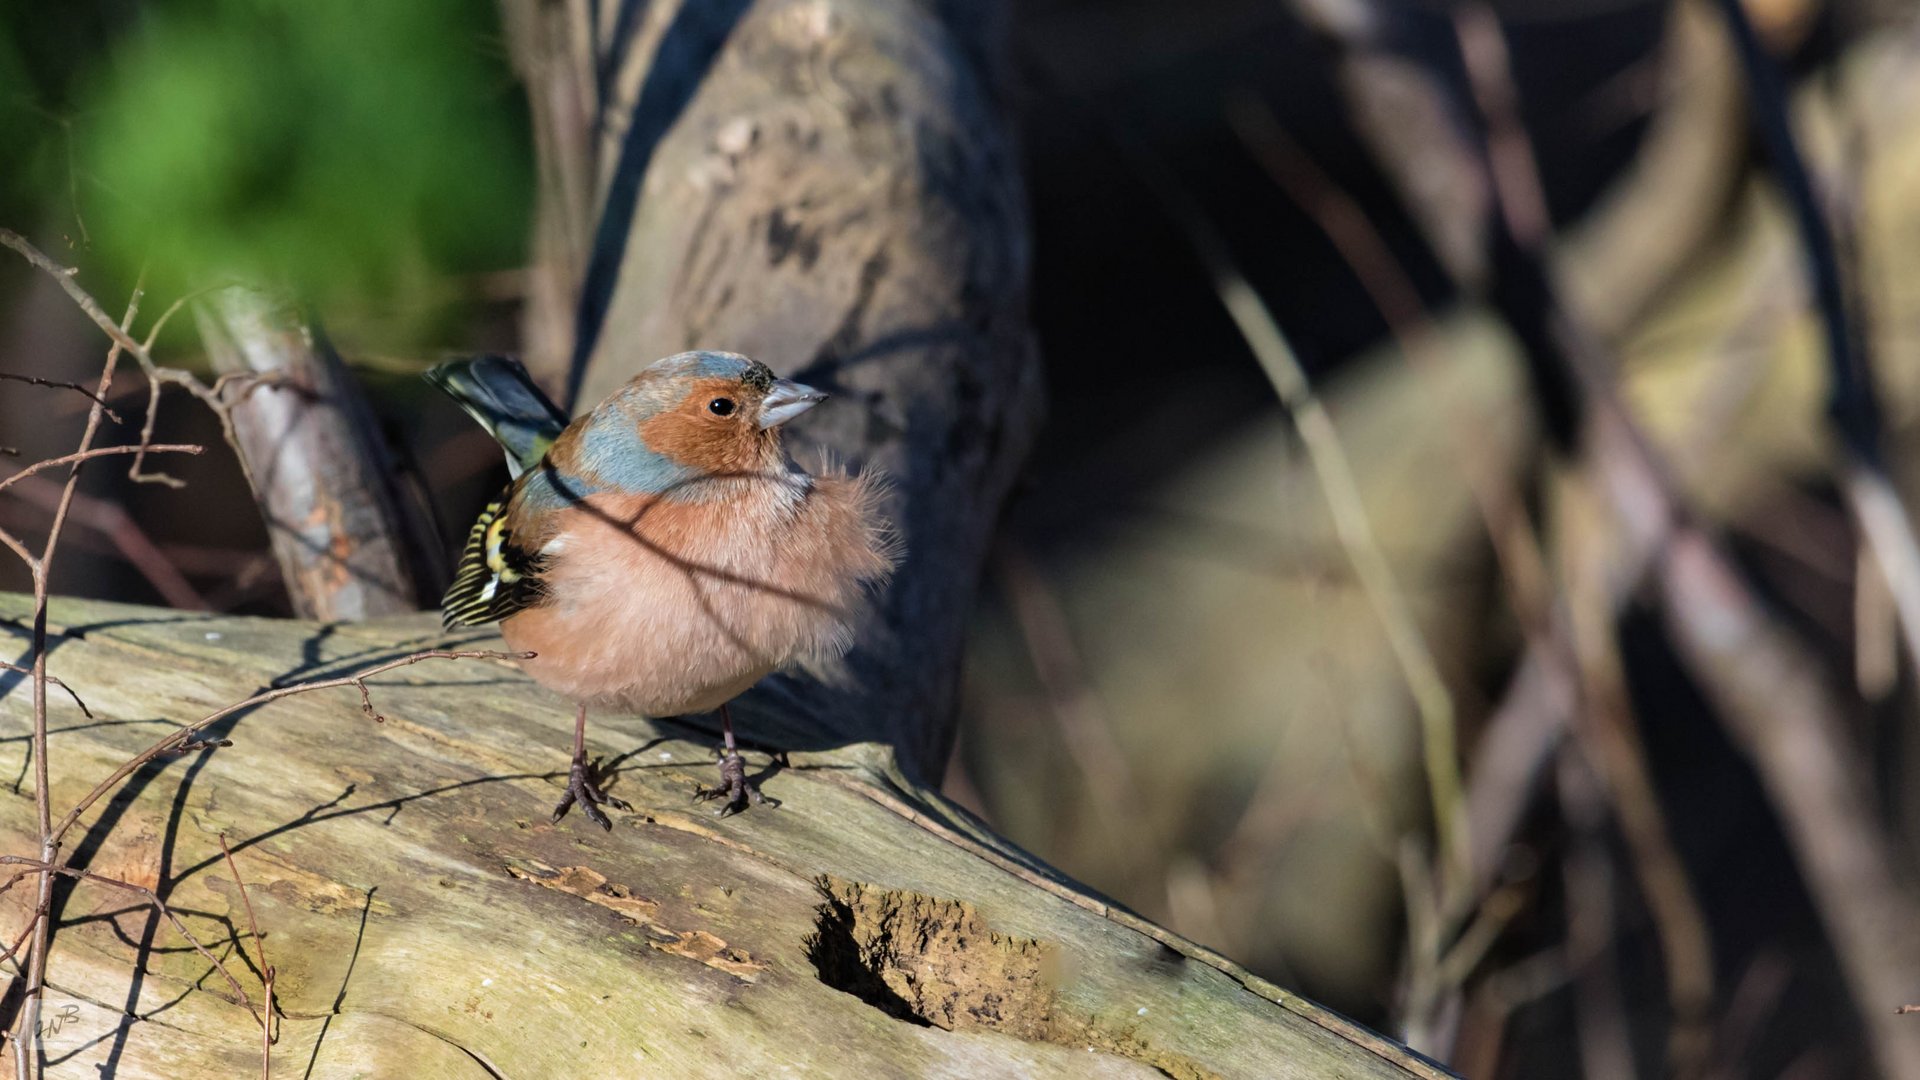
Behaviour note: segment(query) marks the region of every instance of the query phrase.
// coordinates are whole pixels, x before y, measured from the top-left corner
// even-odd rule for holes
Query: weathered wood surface
[[[612,790],[635,805],[607,834],[572,820],[550,826],[570,712],[503,662],[430,661],[375,678],[371,720],[350,687],[285,698],[212,730],[235,744],[145,768],[85,819],[67,849],[75,865],[156,888],[259,1000],[261,976],[237,955],[248,934],[243,903],[219,854],[224,834],[252,893],[285,1017],[275,1075],[325,1077],[927,1076],[1428,1077],[1445,1074],[1383,1040],[1083,891],[908,780],[874,743],[797,753],[764,784],[783,806],[717,820],[689,797],[711,775],[711,742],[675,724],[611,718],[589,730],[597,751],[618,763]],[[281,681],[344,673],[442,641],[429,616],[337,625],[202,615],[91,602],[55,603],[50,666],[89,702],[96,720],[55,698],[50,752],[56,813],[167,729]],[[59,894],[46,1043],[50,1076],[235,1077],[258,1069],[257,1027],[206,963],[137,899],[91,882]],[[24,776],[29,694],[10,673],[0,683],[0,777]],[[32,794],[24,779],[0,794],[0,851],[32,851]],[[0,595],[0,629],[23,651],[27,600]],[[26,920],[27,889],[0,896],[7,935]]]

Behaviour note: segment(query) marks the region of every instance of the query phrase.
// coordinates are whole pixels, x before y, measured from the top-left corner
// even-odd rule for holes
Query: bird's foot
[[[600,807],[604,805],[629,812],[632,808],[626,801],[606,794],[595,781],[594,768],[582,756],[572,762],[564,796],[553,811],[552,821],[558,823],[573,805],[579,804],[583,813],[589,820],[607,830],[611,830],[612,823]]]
[[[779,800],[765,796],[747,776],[745,759],[737,752],[724,752],[719,761],[720,784],[714,787],[701,787],[696,792],[696,799],[702,801],[725,800],[715,814],[721,817],[744,811],[749,804],[779,806]]]

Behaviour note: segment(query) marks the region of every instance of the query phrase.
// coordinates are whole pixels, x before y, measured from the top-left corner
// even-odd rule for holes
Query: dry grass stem
[[[1143,848],[1138,837],[1129,837],[1128,823],[1137,821],[1142,797],[1132,770],[1088,678],[1061,602],[1037,566],[1016,544],[1003,542],[997,563],[1004,591],[1067,750],[1085,779],[1115,860],[1128,874],[1137,869]]]
[[[1466,834],[1453,699],[1414,613],[1370,524],[1351,465],[1334,425],[1272,313],[1239,268],[1222,237],[1162,162],[1120,137],[1136,167],[1178,225],[1210,277],[1214,289],[1293,420],[1330,511],[1338,537],[1363,592],[1380,621],[1420,716],[1423,754],[1445,891],[1459,888],[1467,880],[1471,846]]]
[[[1483,519],[1515,611],[1523,625],[1536,633],[1544,621],[1550,590],[1542,546],[1524,507],[1524,499],[1514,478],[1506,473],[1482,433],[1488,429],[1488,418],[1471,414],[1440,376],[1450,365],[1438,331],[1415,284],[1363,208],[1334,182],[1288,134],[1265,103],[1251,96],[1236,100],[1228,115],[1238,138],[1277,186],[1308,216],[1333,245],[1385,323],[1396,347],[1414,370],[1435,386],[1437,402],[1454,416],[1446,431],[1456,444],[1455,456]]]

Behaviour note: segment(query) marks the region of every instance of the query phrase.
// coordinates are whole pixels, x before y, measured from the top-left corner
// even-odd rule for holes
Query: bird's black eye
[[[711,413],[717,416],[723,417],[731,415],[735,410],[735,403],[731,398],[719,397],[710,401],[708,407]]]

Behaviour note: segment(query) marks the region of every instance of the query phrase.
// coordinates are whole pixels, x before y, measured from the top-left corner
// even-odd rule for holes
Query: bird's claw
[[[633,807],[623,800],[606,794],[594,781],[592,767],[583,759],[577,759],[572,763],[564,796],[553,811],[552,821],[557,824],[574,804],[579,803],[584,815],[592,822],[610,831],[613,823],[599,807],[603,805],[629,812]]]
[[[745,759],[737,752],[722,753],[719,764],[721,783],[714,787],[700,787],[694,795],[698,801],[725,800],[714,814],[719,817],[725,817],[745,810],[749,804],[779,806],[779,801],[763,794],[747,776]]]

